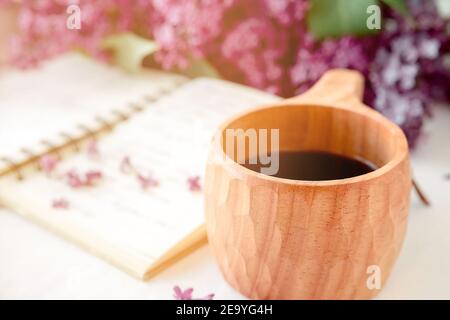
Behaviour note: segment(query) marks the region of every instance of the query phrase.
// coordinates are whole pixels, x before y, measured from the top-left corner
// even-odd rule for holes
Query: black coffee
[[[298,151],[294,152],[288,151],[283,151],[279,153],[279,168],[278,172],[272,176],[283,178],[298,180],[318,181],[323,180],[331,180],[348,178],[368,173],[376,169],[374,165],[366,161],[347,157],[327,152],[307,151]],[[259,164],[248,164],[249,161],[246,161],[245,167],[259,173],[261,168],[267,166]],[[276,154],[271,156],[274,160]]]

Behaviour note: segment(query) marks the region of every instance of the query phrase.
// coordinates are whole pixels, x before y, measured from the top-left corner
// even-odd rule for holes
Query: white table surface
[[[215,293],[217,299],[237,299],[244,298],[227,284],[222,277],[207,246],[200,249],[163,272],[149,282],[140,282],[92,255],[5,209],[0,209],[0,298],[5,299],[29,298],[36,299],[172,299],[172,286],[179,285],[183,288],[194,287],[194,296],[202,296],[211,292]],[[450,107],[436,107],[433,120],[428,121],[425,134],[418,148],[413,155],[413,166],[415,177],[429,197],[432,203],[432,208],[425,208],[413,194],[408,229],[403,249],[390,278],[378,298],[383,299],[450,299],[450,180],[443,179],[445,175],[450,173]]]

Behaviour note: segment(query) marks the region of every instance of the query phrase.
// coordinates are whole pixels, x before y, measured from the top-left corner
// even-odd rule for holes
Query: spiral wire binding
[[[119,124],[126,121],[135,114],[143,111],[147,106],[131,102],[124,111],[115,109],[110,112],[115,118],[111,120],[107,120],[103,117],[97,116],[93,119],[100,126],[94,129],[80,123],[77,127],[82,133],[78,136],[74,136],[65,132],[58,133],[66,141],[61,144],[56,145],[45,139],[39,143],[46,148],[43,152],[35,153],[26,148],[21,148],[20,153],[27,157],[24,161],[16,162],[8,157],[0,157],[0,162],[6,163],[6,167],[0,170],[0,177],[4,176],[11,173],[16,173],[17,180],[24,180],[24,175],[22,169],[34,164],[37,170],[42,170],[39,162],[41,158],[52,153],[62,159],[61,153],[71,147],[77,152],[79,152],[83,143],[91,139],[97,139],[99,135],[111,131]],[[186,81],[179,81],[173,86],[159,89],[156,93],[144,96],[143,99],[146,104],[151,104],[156,102],[182,85]]]

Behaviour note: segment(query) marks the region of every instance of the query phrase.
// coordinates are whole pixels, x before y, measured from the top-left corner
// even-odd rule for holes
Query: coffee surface
[[[297,180],[317,181],[326,180],[332,180],[348,178],[369,173],[377,168],[369,162],[362,159],[355,159],[327,152],[309,151],[283,151],[278,153],[279,157],[279,172],[272,176],[283,178]],[[259,164],[249,164],[247,160],[244,166],[256,172],[260,172],[261,168],[268,166]],[[276,158],[276,154],[272,154],[272,159]]]

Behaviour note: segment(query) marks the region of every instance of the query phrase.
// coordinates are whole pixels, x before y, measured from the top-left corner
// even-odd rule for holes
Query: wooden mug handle
[[[326,72],[313,87],[303,94],[283,101],[282,104],[298,104],[327,105],[338,106],[342,108],[369,108],[362,101],[364,90],[364,77],[360,72],[346,69],[333,69]],[[429,206],[430,202],[425,194],[421,189],[416,181],[413,178],[412,184],[421,201],[427,206]]]
[[[306,92],[296,97],[291,98],[284,101],[288,104],[296,104],[300,103],[305,104],[311,104],[338,105],[345,108],[366,107],[362,102],[364,87],[364,77],[360,72],[346,69],[333,69],[328,71],[321,77],[317,83]]]

